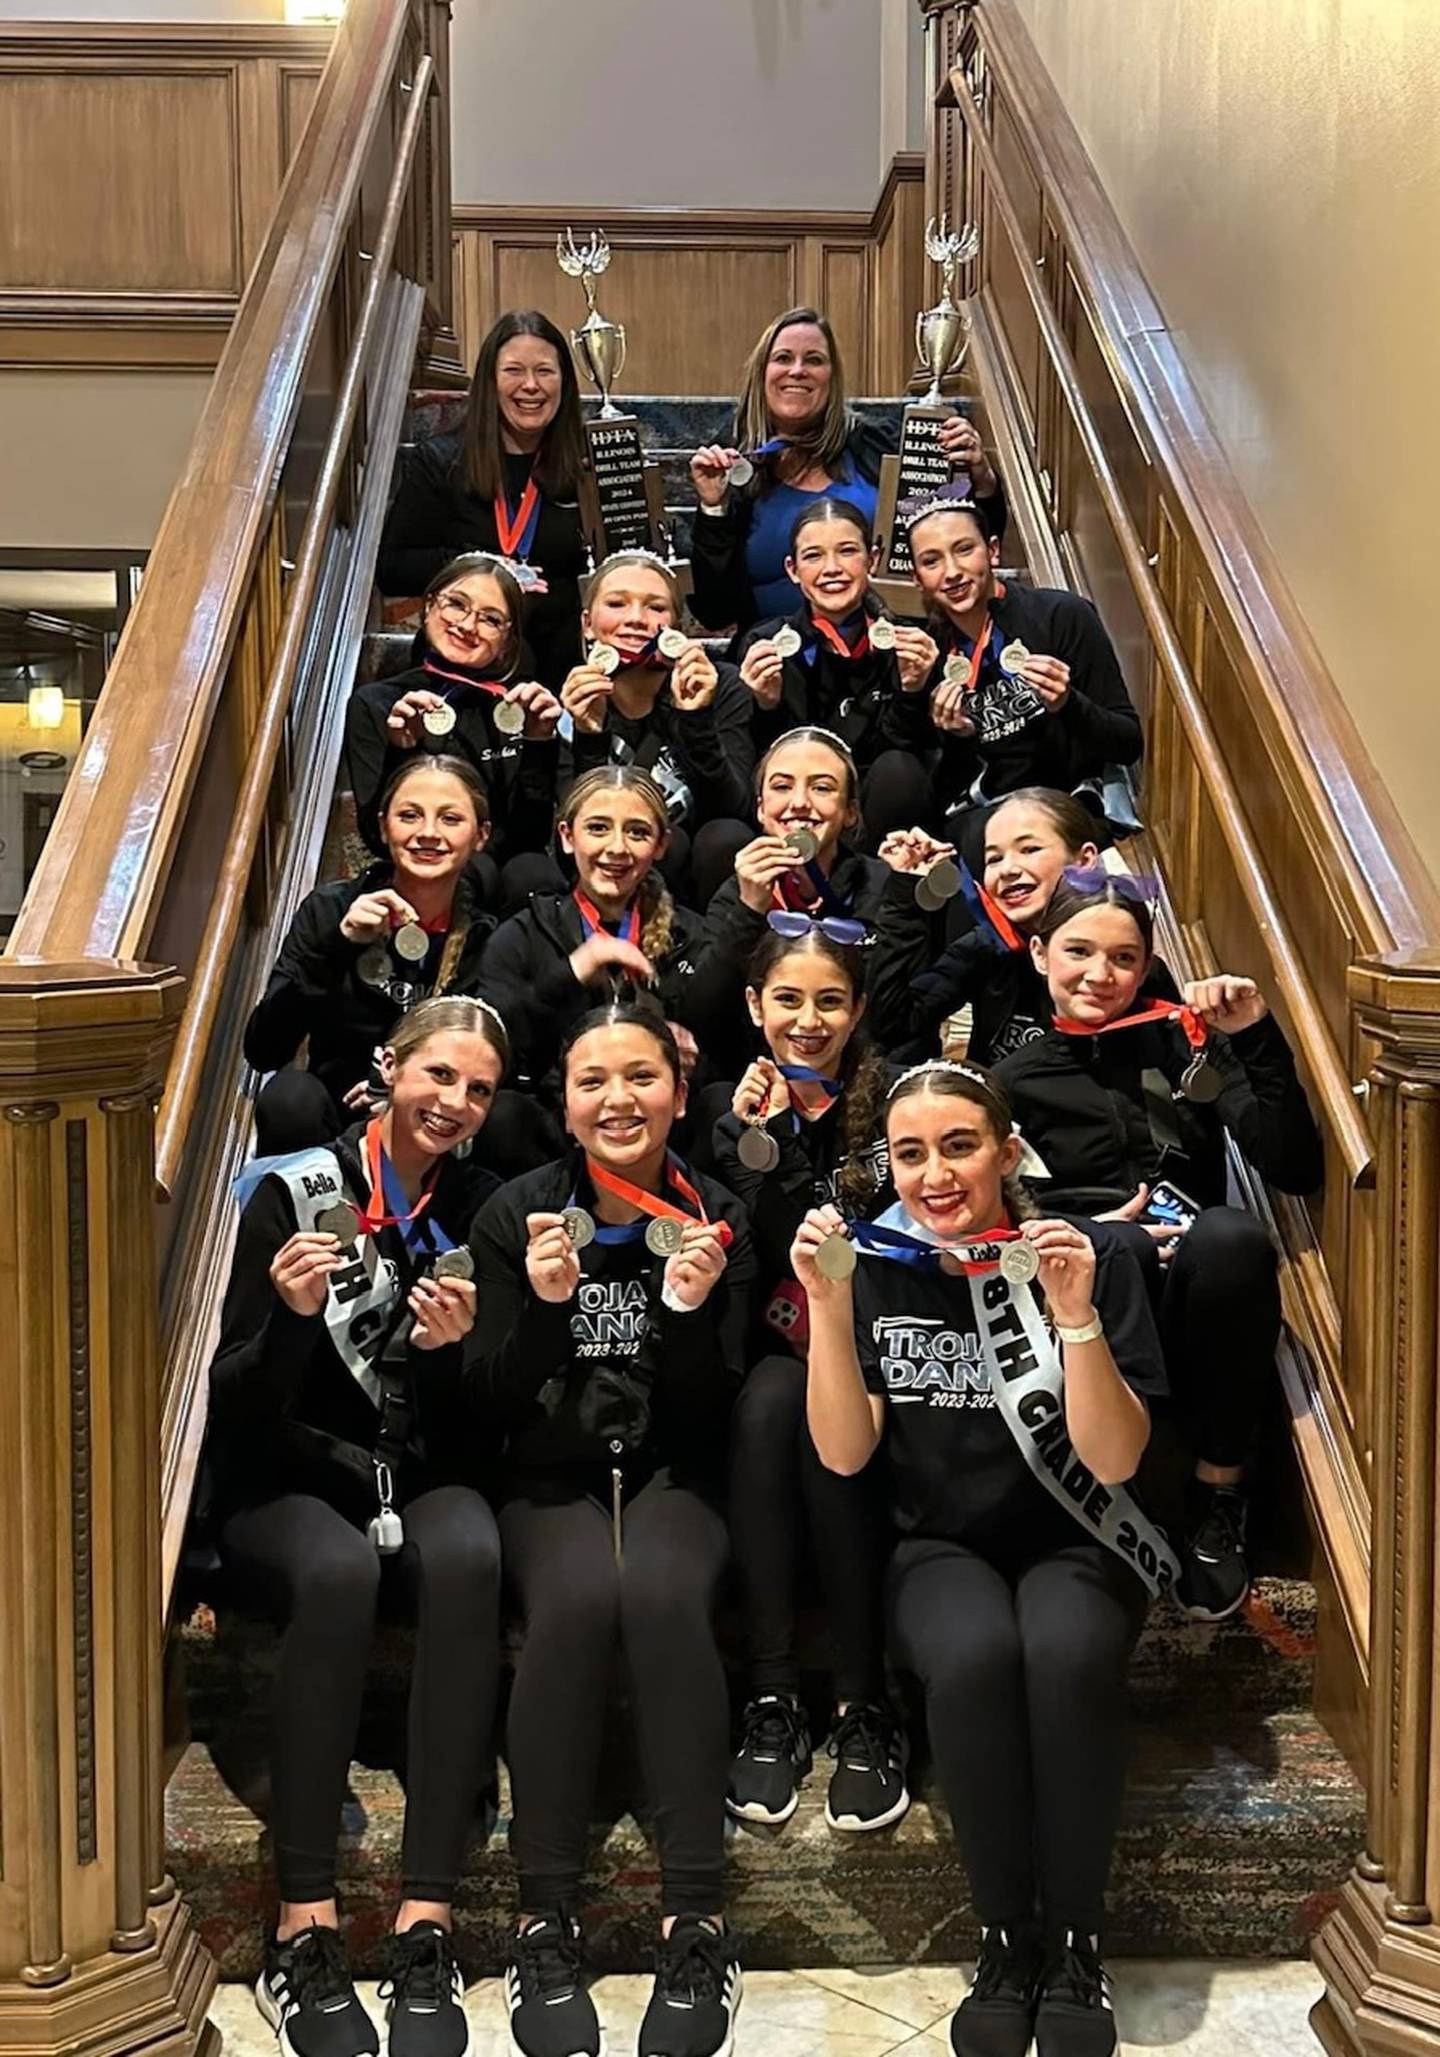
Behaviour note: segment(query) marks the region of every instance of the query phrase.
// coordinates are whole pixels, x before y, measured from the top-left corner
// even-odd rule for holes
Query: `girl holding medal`
[[[351,1982],[334,1896],[337,1837],[380,1587],[398,1579],[412,1598],[418,1629],[409,1705],[403,1886],[386,1979],[392,2057],[461,2057],[467,2045],[460,1978],[450,1941],[450,1907],[484,1770],[498,1674],[499,1541],[494,1519],[458,1454],[474,1448],[463,1397],[461,1345],[477,1318],[472,1258],[462,1244],[477,1203],[496,1182],[454,1156],[482,1127],[501,1081],[508,1048],[500,1018],[480,1000],[450,997],[426,1001],[393,1026],[381,1060],[389,1100],[383,1115],[350,1129],[331,1146],[277,1161],[254,1190],[242,1215],[211,1382],[209,1446],[221,1556],[228,1576],[284,1623],[274,1687],[271,1824],[281,1905],[256,1991],[260,2009],[293,2057],[374,2057],[378,2039]]]
[[[863,1035],[865,999],[861,952],[803,914],[776,913],[749,966],[746,1002],[765,1049],[743,1074],[714,1133],[715,1172],[746,1204],[756,1242],[762,1356],[746,1377],[736,1406],[731,1453],[730,1526],[750,1655],[750,1691],[731,1768],[726,1804],[737,1817],[778,1826],[795,1812],[798,1783],[812,1767],[810,1735],[801,1699],[795,1620],[808,1531],[837,1651],[827,1821],[835,1830],[860,1831],[891,1825],[907,1809],[902,1732],[885,1696],[880,1587],[882,1553],[873,1481],[841,1479],[821,1466],[805,1423],[805,1302],[791,1271],[790,1246],[808,1209],[827,1203],[848,1216],[870,1214],[890,1190],[882,1127],[891,1068]]]
[[[1092,605],[1071,592],[1006,585],[997,578],[998,548],[973,500],[943,492],[910,514],[907,526],[916,580],[928,604],[939,655],[931,681],[931,715],[942,739],[940,783],[952,812],[1025,786],[1043,785],[1069,791],[1099,778],[1107,764],[1134,765],[1141,755],[1142,735],[1113,647]]]
[[[530,308],[501,314],[480,347],[461,430],[420,440],[406,455],[380,546],[377,581],[385,594],[409,596],[426,591],[442,566],[459,551],[491,553],[512,561],[526,587],[525,635],[539,680],[556,690],[578,658],[579,583],[587,563],[576,493],[586,458],[578,382],[567,338],[543,314]]]
[[[471,765],[453,757],[424,755],[410,758],[391,777],[379,804],[380,841],[388,856],[359,877],[319,885],[300,903],[262,997],[246,1022],[245,1058],[258,1072],[274,1072],[256,1098],[256,1148],[261,1156],[334,1140],[357,1113],[370,1110],[373,1058],[404,1010],[431,994],[480,990],[480,963],[495,921],[477,907],[472,860],[488,843],[488,799]],[[307,1069],[295,1069],[296,1052],[308,1041]]]
[[[1226,1133],[1261,1176],[1285,1193],[1312,1194],[1324,1180],[1323,1145],[1283,1034],[1253,980],[1222,974],[1184,986],[1180,1003],[1147,1004],[1140,992],[1153,961],[1151,911],[1133,884],[1118,876],[1086,892],[1061,887],[1030,941],[1031,955],[1049,990],[1054,1026],[999,1065],[1021,1125],[1047,1167],[1046,1203],[1089,1214],[1122,1204],[1140,1187],[1173,1186],[1174,1253],[1164,1270],[1157,1314],[1172,1382],[1192,1425],[1197,1460],[1190,1498],[1179,1598],[1195,1618],[1218,1621],[1237,1610],[1249,1589],[1243,1472],[1279,1339],[1281,1316],[1276,1249],[1259,1219],[1227,1204]]]
[[[881,461],[889,447],[888,436],[850,411],[840,353],[830,321],[814,308],[795,308],[777,317],[760,337],[748,361],[728,443],[698,450],[690,463],[699,508],[692,543],[695,588],[691,604],[698,620],[715,630],[789,614],[799,595],[786,566],[787,548],[797,514],[823,496],[835,497],[855,505],[873,523]],[[958,415],[941,426],[941,447],[952,463],[964,466],[990,512],[997,537],[1004,531],[1004,495],[973,424]]]
[[[984,1933],[975,1983],[951,2023],[955,2057],[1025,2057],[1034,2036],[1041,2057],[1107,2057],[1117,2046],[1097,1937],[1124,1780],[1125,1675],[1148,1599],[1174,1571],[1162,1538],[1124,1490],[1149,1438],[1147,1396],[1164,1393],[1163,1365],[1145,1290],[1130,1250],[1102,1229],[1032,1218],[1016,1173],[1022,1154],[1003,1087],[978,1067],[937,1063],[901,1075],[889,1097],[885,1126],[898,1205],[870,1229],[827,1207],[810,1211],[795,1238],[792,1263],[809,1299],[808,1418],[820,1458],[842,1475],[860,1471],[883,1442],[898,1540],[888,1575],[888,1607],[894,1654],[922,1682],[930,1740]]]
[[[797,725],[816,724],[837,732],[850,748],[862,777],[862,807],[868,836],[876,843],[891,830],[924,818],[933,810],[933,794],[923,755],[933,742],[926,690],[939,651],[925,630],[889,620],[870,591],[875,546],[867,514],[844,500],[825,496],[801,511],[792,530],[785,568],[801,594],[801,606],[782,617],[757,623],[737,640],[735,654],[754,704],[754,732],[763,747]]]
[[[513,2045],[527,2057],[598,2052],[601,2034],[583,1974],[581,1928],[573,1910],[582,1879],[608,1680],[617,1644],[625,1659],[660,1859],[662,1930],[654,1991],[638,2037],[640,2057],[712,2057],[728,2051],[741,1974],[722,1916],[726,1687],[710,1619],[728,1552],[721,1502],[727,1421],[743,1372],[755,1265],[743,1210],[733,1196],[683,1165],[668,1146],[686,1097],[678,1053],[666,1026],[647,1009],[617,1002],[572,1024],[563,1053],[565,1119],[575,1154],[507,1185],[479,1213],[470,1236],[485,1317],[471,1338],[467,1362],[477,1401],[506,1431],[501,1529],[506,1573],[526,1623],[509,1710],[507,1745],[521,1911],[507,1982]]]
[[[517,682],[522,595],[509,566],[479,552],[447,563],[427,587],[410,671],[356,687],[346,711],[345,755],[361,835],[373,850],[382,849],[377,811],[381,791],[397,769],[419,752],[440,752],[469,762],[487,789],[493,833],[492,858],[502,862],[521,853],[543,850],[550,835],[558,776],[560,703],[536,681]]]
[[[587,657],[568,677],[560,697],[571,722],[570,757],[575,774],[609,762],[633,763],[650,772],[667,795],[672,833],[664,868],[673,883],[692,875],[698,880],[697,903],[703,905],[729,869],[735,848],[749,836],[743,820],[748,812],[755,757],[751,734],[751,703],[732,665],[714,662],[702,643],[687,639],[678,625],[683,609],[673,572],[651,552],[638,550],[611,554],[586,585],[582,621]]]

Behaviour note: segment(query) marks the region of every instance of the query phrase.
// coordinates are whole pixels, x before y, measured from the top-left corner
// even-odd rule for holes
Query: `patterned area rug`
[[[1116,1955],[1300,1957],[1339,1889],[1363,1837],[1363,1794],[1309,1707],[1314,1610],[1312,1589],[1295,1581],[1266,1580],[1240,1619],[1214,1628],[1190,1627],[1168,1608],[1145,1629],[1132,1676],[1134,1766],[1112,1885],[1108,1946]],[[953,1961],[971,1954],[976,1931],[947,1819],[922,1761],[915,1766],[916,1804],[896,1831],[861,1837],[833,1834],[824,1823],[824,1757],[783,1832],[738,1831],[730,1842],[730,1911],[756,1969]],[[257,1721],[273,1641],[251,1625],[217,1638],[204,1609],[184,1633],[194,1737],[166,1794],[171,1862],[225,1978],[253,1977],[273,1894],[264,1829],[242,1792],[263,1812],[263,1740]],[[342,1854],[341,1885],[355,1962],[362,1975],[376,1975],[397,1889],[404,1792],[394,1769],[407,1653],[402,1634],[379,1638]],[[636,1791],[622,1709],[614,1709],[585,1898],[595,1960],[603,1970],[642,1970],[648,1965],[659,1886],[654,1851],[634,1816]],[[514,1907],[514,1877],[504,1845],[509,1793],[501,1771],[498,1823],[471,1847],[457,1913],[466,1970],[477,1977],[499,1973]]]

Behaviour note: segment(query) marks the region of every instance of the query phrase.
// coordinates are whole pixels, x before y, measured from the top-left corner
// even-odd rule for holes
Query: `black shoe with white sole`
[[[1119,2043],[1110,1999],[1108,1976],[1089,1936],[1068,1930],[1048,1954],[1040,1980],[1035,2026],[1037,2057],[1113,2057]]]
[[[512,2046],[523,2057],[600,2057],[605,2046],[594,2007],[585,1983],[579,1924],[566,1914],[558,1913],[531,1919],[513,1939],[506,1980]]]
[[[449,1932],[437,1923],[425,1921],[391,1937],[387,1953],[386,1972],[378,1993],[386,2007],[389,2057],[468,2057],[469,2031],[463,2004],[464,1987]]]
[[[1241,1487],[1211,1486],[1195,1480],[1189,1494],[1190,1532],[1180,1552],[1181,1573],[1176,1596],[1184,1612],[1196,1621],[1220,1621],[1234,1614],[1243,1605],[1250,1588],[1250,1575],[1245,1553],[1248,1510],[1246,1495]]]
[[[911,1803],[905,1780],[907,1749],[904,1733],[890,1708],[879,1702],[852,1703],[844,1714],[838,1716],[826,1749],[836,1761],[828,1792],[826,1819],[831,1828],[848,1832],[859,1832],[891,1826],[903,1817]]]
[[[726,1797],[727,1810],[738,1818],[774,1826],[784,1823],[794,1813],[798,1800],[798,1784],[812,1770],[812,1751],[806,1718],[797,1701],[787,1693],[767,1693],[754,1697],[745,1708],[740,1742],[731,1762]]]
[[[638,2057],[729,2057],[733,2049],[734,2018],[741,1998],[741,1968],[728,1932],[705,1917],[679,1916],[657,1949],[655,1985],[638,2035]]]
[[[992,1926],[985,1931],[971,1988],[951,2020],[951,2045],[956,2057],[1027,2057],[1033,2035],[1040,1965],[1038,1941],[1033,1929]]]
[[[283,1943],[273,1938],[267,1941],[264,1964],[254,1992],[261,2014],[275,2031],[284,2057],[378,2057],[379,2036],[355,1989],[343,1940],[334,1929],[313,1925]]]

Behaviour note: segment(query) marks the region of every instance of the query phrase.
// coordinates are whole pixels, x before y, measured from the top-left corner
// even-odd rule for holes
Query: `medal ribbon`
[[[996,941],[1009,953],[1025,950],[1025,941],[998,904],[971,872],[962,859],[959,866],[962,895],[976,917],[978,926],[991,928]]]
[[[533,476],[528,481],[512,517],[507,496],[503,493],[495,498],[493,505],[494,519],[501,553],[503,557],[525,559],[533,545],[540,513],[540,496],[537,482]]]
[[[783,1078],[793,1086],[813,1086],[819,1089],[819,1099],[808,1101],[802,1093],[792,1092],[791,1098],[799,1112],[808,1120],[815,1120],[829,1111],[843,1090],[842,1082],[830,1078],[810,1066],[782,1064],[777,1066]]]
[[[586,1166],[592,1185],[638,1208],[645,1216],[670,1218],[682,1223],[697,1220],[705,1225],[709,1220],[699,1194],[686,1175],[681,1162],[672,1150],[667,1155],[667,1177],[672,1187],[691,1206],[682,1208],[646,1191],[600,1165],[587,1155]],[[728,1248],[733,1239],[733,1234],[728,1224],[722,1221],[716,1225],[723,1246]]]
[[[1022,1239],[1019,1230],[1002,1223],[984,1232],[946,1243],[936,1239],[917,1225],[898,1203],[874,1223],[859,1221],[849,1224],[849,1237],[863,1254],[879,1257],[927,1271],[938,1270],[942,1256],[951,1255],[966,1276],[981,1276],[998,1268],[999,1256],[989,1254],[997,1245]],[[909,1225],[901,1229],[899,1220]]]
[[[828,915],[851,919],[851,907],[837,895],[817,858],[796,866],[773,885],[772,894],[776,908],[792,912],[808,912],[818,903]],[[800,897],[798,890],[789,883],[796,873],[802,873],[812,886],[812,898],[807,902]]]
[[[422,667],[429,676],[449,681],[452,686],[460,691],[442,692],[441,696],[448,705],[461,697],[464,691],[473,691],[499,699],[505,698],[509,688],[501,682],[478,679],[447,670],[426,659]]]
[[[597,908],[578,885],[572,890],[572,898],[580,914],[584,939],[588,940],[595,933],[610,933]],[[623,917],[619,939],[638,947],[641,923],[638,901],[633,901]]]
[[[1193,1009],[1178,1003],[1158,1002],[1143,1010],[1093,1028],[1058,1016],[1053,1019],[1053,1027],[1062,1034],[1074,1036],[1093,1036],[1154,1022],[1179,1021],[1192,1052],[1203,1052],[1208,1039],[1208,1030],[1203,1020]]]
[[[407,1208],[405,1196],[381,1140],[381,1117],[368,1123],[363,1146],[370,1188],[364,1211],[356,1210],[361,1229],[373,1237],[382,1227],[393,1226],[400,1228],[407,1249],[412,1253],[434,1254],[455,1247],[434,1220],[419,1225],[419,1218],[429,1206],[441,1168],[438,1164],[428,1173],[415,1205]]]
[[[853,648],[846,640],[840,629],[826,617],[812,614],[810,625],[816,637],[826,642],[843,661],[850,662],[857,661],[870,654],[871,648],[867,621],[861,616],[862,625],[859,638]],[[815,652],[813,644],[807,655],[812,662]]]

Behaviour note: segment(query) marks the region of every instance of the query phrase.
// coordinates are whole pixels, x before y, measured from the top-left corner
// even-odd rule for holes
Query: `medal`
[[[831,1282],[837,1282],[847,1279],[854,1273],[857,1263],[855,1247],[848,1237],[839,1233],[831,1233],[816,1249],[814,1260],[817,1270],[823,1278]]]
[[[339,1202],[326,1208],[316,1217],[315,1226],[317,1232],[336,1237],[343,1246],[351,1247],[356,1242],[359,1231],[355,1209],[347,1203]]]
[[[523,706],[516,701],[502,700],[495,706],[493,718],[498,733],[511,737],[519,735],[525,729],[526,712]]]
[[[1002,1277],[1011,1285],[1024,1285],[1032,1281],[1039,1273],[1039,1256],[1030,1241],[1019,1240],[1006,1245],[999,1258],[999,1270]]]
[[[779,1164],[780,1154],[778,1144],[765,1128],[757,1125],[748,1125],[738,1141],[737,1155],[741,1164],[749,1170],[763,1174],[772,1171]]]
[[[434,1279],[453,1278],[470,1281],[474,1276],[474,1260],[469,1248],[462,1246],[440,1253],[433,1267]]]
[[[961,653],[957,651],[948,656],[945,662],[943,676],[946,683],[956,683],[968,686],[971,672],[971,661]]]
[[[1000,654],[1000,668],[1006,673],[1012,676],[1017,675],[1025,663],[1030,659],[1032,654],[1024,643],[1016,639],[1005,645]]]
[[[376,986],[385,982],[389,968],[389,957],[384,945],[378,942],[368,946],[355,963],[357,976],[366,984]]]
[[[402,924],[393,933],[392,946],[396,954],[408,963],[417,964],[423,962],[429,951],[430,940],[424,929],[416,922],[411,921]]]
[[[950,858],[942,857],[936,861],[916,884],[916,903],[927,912],[937,912],[959,892],[961,883],[959,868]]]
[[[456,727],[457,717],[454,709],[447,701],[425,710],[422,716],[422,725],[427,733],[436,737],[441,737],[450,733]]]
[[[740,488],[748,484],[754,477],[754,465],[748,457],[741,455],[730,466],[726,480],[731,487]]]
[[[661,631],[657,639],[657,648],[659,655],[672,662],[679,658],[684,652],[689,641],[681,629],[671,626]]]
[[[819,846],[818,840],[811,830],[803,826],[791,830],[785,838],[787,845],[795,852],[800,864],[808,864],[814,860],[818,852]]]
[[[1197,1053],[1187,1066],[1180,1080],[1180,1094],[1190,1102],[1202,1105],[1213,1103],[1223,1090],[1223,1080],[1220,1072],[1201,1055]]]
[[[611,645],[600,642],[592,645],[587,655],[587,662],[589,666],[608,676],[613,674],[618,670],[621,661],[619,651]]]
[[[646,1228],[644,1238],[647,1247],[653,1254],[667,1258],[680,1251],[683,1239],[683,1228],[679,1220],[664,1216],[655,1216],[649,1221]]]
[[[883,652],[893,651],[896,647],[896,626],[888,617],[879,617],[869,624],[868,635],[872,649]]]
[[[793,625],[787,624],[779,629],[771,640],[773,648],[783,660],[798,653],[802,647],[802,637]]]
[[[573,1248],[577,1251],[585,1248],[594,1241],[596,1230],[595,1222],[587,1211],[578,1207],[568,1207],[561,1214],[561,1224]]]

